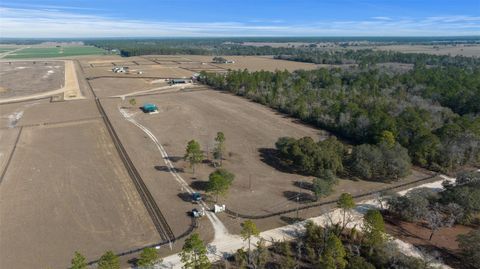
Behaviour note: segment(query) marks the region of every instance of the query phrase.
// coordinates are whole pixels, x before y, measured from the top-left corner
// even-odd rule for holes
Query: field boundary
[[[5,175],[13,157],[15,151],[21,135],[22,133],[23,127],[20,127],[20,129],[18,132],[17,136],[10,154],[8,158],[4,168],[0,176],[0,184],[2,183]]]
[[[298,208],[294,208],[286,210],[279,211],[271,213],[255,215],[243,214],[227,208],[225,210],[226,213],[234,217],[246,219],[263,219],[267,218],[281,215],[312,208],[321,206],[328,205],[336,204],[340,199],[334,199],[336,200],[331,200],[300,206]],[[427,181],[438,176],[440,174],[436,173],[435,174],[416,180],[410,182],[404,183],[397,185],[379,189],[374,191],[363,193],[351,196],[354,198],[362,198],[378,193],[385,191],[392,190],[415,184],[422,182]]]
[[[89,80],[87,78],[86,82],[95,99],[98,111],[102,117],[114,145],[129,175],[132,180],[137,191],[147,211],[148,212],[157,231],[164,242],[165,243],[174,243],[177,239],[174,234],[164,216],[140,175],[129,156],[111,123],[98,97],[92,87]],[[83,66],[81,68],[83,74]]]
[[[91,117],[73,120],[60,121],[52,122],[39,123],[31,124],[27,124],[18,126],[10,127],[0,127],[0,130],[11,129],[27,127],[32,127],[47,126],[63,124],[74,123],[78,123],[89,122],[98,119],[102,118],[102,116],[94,116],[96,117]]]
[[[146,248],[154,248],[164,246],[170,243],[168,242],[159,242],[161,243],[151,244],[146,246],[140,247],[122,252],[121,253],[117,253],[116,256],[120,256],[119,257],[128,255],[139,252]],[[192,218],[192,221],[188,229],[178,236],[177,235],[176,240],[182,239],[190,234],[196,229],[197,225],[196,219]],[[95,264],[99,262],[99,259],[96,260],[88,261],[87,265],[91,265]]]

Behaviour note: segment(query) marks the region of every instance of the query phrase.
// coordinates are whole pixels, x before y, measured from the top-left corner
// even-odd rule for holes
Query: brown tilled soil
[[[148,79],[130,78],[100,78],[89,81],[99,97],[105,97],[119,95],[137,91],[147,90],[153,88],[157,87],[155,84],[151,84]]]
[[[119,252],[159,241],[159,237],[142,203],[111,142],[103,123],[100,119],[83,122],[77,122],[38,127],[24,127],[18,145],[0,188],[0,268],[66,268],[75,250],[81,251],[89,260],[96,259],[109,249]]]
[[[14,61],[10,62],[4,61],[0,62],[0,87],[4,89],[4,91],[0,91],[0,98],[15,97],[23,96],[61,88],[64,84],[64,61],[43,61],[30,61]]]

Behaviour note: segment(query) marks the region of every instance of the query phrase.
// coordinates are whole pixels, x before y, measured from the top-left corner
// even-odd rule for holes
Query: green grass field
[[[0,47],[0,53],[4,53],[15,49],[15,48],[4,47]]]
[[[60,47],[38,48],[26,48],[8,55],[4,58],[9,59],[36,58],[41,58],[64,57],[70,56],[89,55],[97,55],[104,54],[106,51],[102,49],[94,47],[88,46],[69,46],[65,47]]]

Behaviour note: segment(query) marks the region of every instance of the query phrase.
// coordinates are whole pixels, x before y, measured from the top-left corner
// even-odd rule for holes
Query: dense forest
[[[231,42],[221,39],[171,39],[169,40],[102,40],[86,41],[85,44],[94,46],[109,50],[116,49],[120,51],[121,56],[126,57],[144,55],[173,55],[177,54],[198,55],[276,55],[297,53],[298,49],[282,47],[280,48],[274,48],[270,46],[246,46],[235,42]]]
[[[413,70],[400,74],[385,72],[374,67],[358,68],[344,70],[337,68],[330,69],[324,68],[308,71],[300,70],[293,72],[283,71],[269,72],[265,71],[251,72],[246,70],[231,71],[227,74],[201,73],[200,81],[217,89],[227,91],[243,96],[330,131],[338,136],[359,144],[367,143],[374,144],[379,143],[385,130],[390,132],[398,144],[407,149],[413,163],[438,171],[450,171],[464,165],[478,165],[480,161],[480,67],[475,64],[462,67],[452,65],[428,66],[416,64]]]
[[[336,50],[316,47],[321,42],[331,42],[339,48],[349,46],[356,46],[358,42],[367,42],[372,45],[413,44],[437,45],[472,44],[478,43],[478,39],[473,38],[460,41],[454,39],[404,38],[352,38],[340,37],[338,38],[204,38],[148,39],[124,39],[88,40],[82,41],[86,44],[109,50],[116,49],[125,57],[143,55],[164,55],[179,54],[202,55],[273,55],[278,58],[290,60],[317,63],[331,64],[352,63],[367,64],[385,62],[417,63],[421,62],[428,64],[452,63],[457,64],[479,62],[478,58],[439,56],[427,54],[373,51],[369,49],[355,50],[350,49]],[[245,45],[244,42],[276,42],[287,43],[282,47]],[[303,46],[292,47],[286,42],[305,42]]]
[[[413,64],[456,66],[466,67],[480,64],[480,59],[471,57],[457,56],[453,57],[445,55],[434,55],[422,53],[404,53],[392,51],[375,51],[371,49],[353,50],[340,50],[332,51],[313,49],[290,50],[288,54],[275,56],[276,59],[315,63],[318,64],[357,64],[364,66],[379,63],[385,63],[389,62]]]

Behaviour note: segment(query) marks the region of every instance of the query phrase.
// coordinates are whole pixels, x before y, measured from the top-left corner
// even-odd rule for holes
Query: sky
[[[36,38],[141,37],[223,37],[246,36],[451,36],[480,35],[480,0],[149,0],[67,0],[0,0],[0,37]]]

